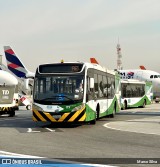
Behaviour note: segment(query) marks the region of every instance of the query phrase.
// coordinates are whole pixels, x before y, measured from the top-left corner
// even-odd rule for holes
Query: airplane
[[[22,62],[18,57],[10,46],[4,46],[5,57],[6,57],[7,62],[7,66],[10,71],[18,77],[21,78],[31,78],[33,79],[35,75],[35,73],[31,72],[28,70],[27,69]]]
[[[6,85],[6,83],[9,85],[13,85],[11,84],[15,85],[19,83],[18,82],[16,78],[17,77],[15,77],[8,72],[1,69],[0,70],[0,85]]]
[[[17,81],[17,85],[14,93],[14,99],[16,99],[16,106],[14,108],[15,110],[19,110],[19,102],[21,102],[25,105],[27,110],[29,110],[31,107],[31,100],[29,100],[29,99],[25,97],[25,95],[29,95],[30,97],[31,93],[32,88],[28,86],[30,86],[30,84],[25,81],[29,79],[21,79],[16,76],[10,71],[9,70],[2,62],[2,55],[0,55],[0,81],[1,89],[5,88],[5,85],[13,85],[11,84],[15,83],[15,79]],[[1,93],[0,91],[0,97],[1,95],[2,91]],[[1,102],[0,101],[0,106],[1,106]],[[0,107],[0,111],[1,109],[2,107]],[[23,101],[21,100],[22,98],[23,100]],[[1,111],[0,114],[1,116]],[[25,102],[24,100],[25,98]]]
[[[32,91],[33,84],[33,80],[35,75],[35,73],[31,72],[28,70],[27,69],[23,63],[18,57],[15,53],[13,49],[9,46],[4,46],[4,51],[7,63],[8,70],[15,76],[17,77],[19,84],[20,89],[22,90],[22,94],[27,94]]]
[[[22,98],[22,97],[26,99],[25,102],[27,101],[27,100],[31,102],[31,98],[33,86],[33,83],[34,73],[33,73],[26,69],[26,68],[22,62],[16,55],[12,48],[9,46],[4,46],[4,51],[6,59],[7,65],[7,66],[1,63],[0,65],[0,69],[3,69],[1,70],[6,71],[13,75],[18,81],[18,94],[20,102]],[[24,102],[23,102],[22,102],[25,106],[26,105],[27,110],[30,109],[30,105],[28,101],[25,105]]]
[[[119,73],[121,77],[121,79],[137,79],[141,81],[151,81],[153,85],[153,99],[160,98],[160,73],[150,70],[147,70],[144,66],[140,66],[140,69],[135,69],[121,70],[117,70]]]

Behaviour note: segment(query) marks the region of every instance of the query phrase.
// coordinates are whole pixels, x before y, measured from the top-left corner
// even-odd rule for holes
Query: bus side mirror
[[[90,88],[93,89],[94,87],[94,78],[90,78]]]

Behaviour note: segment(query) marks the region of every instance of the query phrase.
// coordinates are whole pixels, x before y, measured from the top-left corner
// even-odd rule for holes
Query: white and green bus
[[[153,82],[147,82],[131,79],[127,79],[125,80],[121,80],[121,108],[124,109],[130,108],[133,107],[145,107],[145,105],[151,104],[153,96],[152,83]]]
[[[34,81],[33,96],[33,104],[32,108],[33,114],[33,121],[37,121],[64,122],[89,122],[95,125],[96,120],[104,116],[110,115],[112,118],[116,112],[120,110],[120,100],[118,94],[119,93],[120,79],[119,75],[115,72],[108,71],[97,64],[88,63],[72,62],[73,63],[65,62],[61,62],[63,63],[45,64],[39,65],[37,69]]]

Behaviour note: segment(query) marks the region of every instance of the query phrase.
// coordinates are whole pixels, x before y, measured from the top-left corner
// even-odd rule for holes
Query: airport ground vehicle
[[[118,96],[119,90],[120,78],[117,72],[110,71],[103,68],[97,64],[88,63],[72,62],[74,63],[60,62],[62,63],[47,64],[43,64],[38,66],[36,73],[34,81],[33,98],[33,103],[32,107],[33,115],[33,120],[36,121],[64,122],[89,122],[95,124],[97,119],[101,117],[109,115],[113,117],[120,108],[120,101]]]
[[[19,94],[19,105],[24,106],[26,106],[26,109],[29,110],[31,109],[31,99],[30,101],[31,97],[30,96],[26,96],[26,95]]]
[[[15,114],[15,110],[19,109],[18,108],[18,81],[14,76],[7,72],[2,70],[0,70],[0,77],[1,75],[0,80],[0,115],[7,114],[9,114],[9,116],[14,116]]]
[[[151,104],[151,103],[153,99],[153,91],[152,86],[153,88],[152,82],[145,81],[147,82],[131,79],[127,79],[129,80],[121,80],[121,107],[122,109],[126,109],[132,107],[145,107],[145,105]]]

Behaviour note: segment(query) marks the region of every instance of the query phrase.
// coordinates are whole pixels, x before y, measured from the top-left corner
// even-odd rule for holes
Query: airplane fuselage
[[[153,94],[154,98],[156,97],[160,97],[160,74],[154,71],[149,70],[133,69],[134,70],[130,69],[132,70],[119,70],[118,72],[120,73],[121,77],[121,79],[136,79],[142,81],[152,81],[153,87]]]

